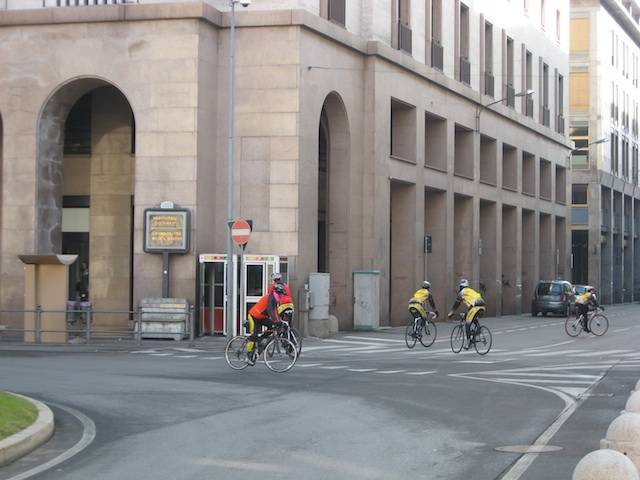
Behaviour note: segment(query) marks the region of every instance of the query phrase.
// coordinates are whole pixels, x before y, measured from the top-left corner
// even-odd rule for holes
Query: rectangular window
[[[487,95],[494,96],[494,87],[493,64],[493,27],[491,23],[485,21],[484,28],[484,93]]]
[[[460,63],[459,70],[459,80],[467,84],[470,84],[470,72],[469,49],[469,8],[461,2],[460,4],[459,17],[459,59]]]
[[[442,42],[442,0],[431,0],[431,9],[430,13],[431,17],[430,19],[431,23],[431,66],[440,70],[443,70],[443,58],[444,56]]]
[[[587,205],[587,184],[572,184],[572,205]]]
[[[564,78],[562,75],[558,75],[557,80],[557,116],[556,131],[563,134],[565,129],[564,124]]]
[[[342,26],[346,26],[346,0],[328,0],[328,19]]]
[[[506,63],[506,85],[514,87],[514,42],[512,38],[507,37],[507,43],[506,41],[507,46]]]
[[[532,66],[533,56],[531,52],[527,50],[525,53],[525,79],[524,90],[527,91],[533,88],[533,75]],[[533,99],[531,95],[525,95],[523,98],[525,115],[533,119]]]
[[[396,22],[397,30],[397,48],[408,53],[412,53],[412,31],[410,27],[410,0],[396,0],[397,2]]]

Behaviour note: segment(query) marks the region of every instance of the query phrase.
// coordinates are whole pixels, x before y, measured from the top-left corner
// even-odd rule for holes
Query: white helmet
[[[273,283],[282,283],[282,275],[278,272],[274,272],[273,274],[272,272],[271,278]]]
[[[422,288],[425,289],[430,289],[431,287],[431,283],[429,281],[425,280],[422,283]]]
[[[463,278],[463,279],[460,280],[459,285],[459,290],[469,287],[469,282],[468,280]]]

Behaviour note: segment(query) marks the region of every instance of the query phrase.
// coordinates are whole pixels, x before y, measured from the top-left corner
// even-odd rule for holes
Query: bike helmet
[[[282,283],[282,275],[278,272],[274,272],[273,274],[272,272],[271,278],[273,283]]]
[[[461,279],[459,283],[459,290],[461,290],[464,288],[470,287],[469,286],[469,281],[466,279]]]
[[[430,282],[425,280],[425,281],[422,282],[422,288],[425,289],[429,289],[431,288],[431,284]]]
[[[276,293],[281,294],[285,294],[286,292],[285,286],[279,283],[275,285],[274,290]]]
[[[589,287],[587,290],[588,292],[595,293],[596,291],[597,290],[593,287]]]

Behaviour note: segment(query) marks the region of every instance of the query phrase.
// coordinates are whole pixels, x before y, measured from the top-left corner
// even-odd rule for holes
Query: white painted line
[[[405,342],[404,340],[376,337],[354,336],[349,335],[348,336],[344,336],[343,338],[354,339],[366,341],[371,341],[373,340],[381,342],[406,343]]]
[[[575,349],[573,350],[566,350],[554,351],[538,353],[526,354],[523,356],[532,357],[554,356],[556,355],[564,355],[583,352],[586,350],[582,349]]]
[[[377,369],[369,368],[365,368],[363,369],[348,369],[348,371],[353,372],[358,372],[358,373],[375,371]]]
[[[617,350],[597,351],[586,352],[588,353],[571,354],[568,356],[575,357],[582,357],[597,356],[610,355],[618,353],[627,353],[629,352],[628,348],[623,350]]]
[[[390,370],[386,371],[378,371],[375,373],[384,374],[388,374],[403,373],[407,371],[405,370]]]
[[[344,346],[305,346],[305,352],[315,351],[322,350],[334,350],[338,351],[339,350],[343,350],[348,348],[350,347]]]
[[[314,367],[319,366],[324,364],[320,363],[316,363],[308,364],[297,363],[296,366],[299,367],[304,367],[302,368],[309,367]]]
[[[65,411],[79,420],[83,427],[83,432],[82,436],[78,442],[70,448],[51,460],[10,478],[6,480],[25,480],[52,468],[76,455],[85,449],[94,441],[96,434],[96,430],[95,423],[88,417],[79,411],[72,408],[51,402],[46,402],[50,405]]]
[[[368,345],[378,347],[383,347],[387,345],[385,345],[378,342],[372,342],[358,341],[346,340],[330,339],[326,339],[322,342],[331,343],[343,344],[354,345]]]
[[[199,357],[200,359],[205,360],[217,360],[223,358],[221,357]]]
[[[176,355],[175,358],[179,358],[186,359],[195,358],[198,356],[196,355]]]
[[[345,369],[348,367],[346,366],[322,366],[318,368],[330,370]]]
[[[173,350],[174,350],[187,353],[201,353],[206,351],[204,350],[194,348],[173,348]]]
[[[494,361],[474,360],[461,360],[456,362],[457,363],[461,363],[480,364],[490,364],[497,363]]]
[[[625,328],[621,328],[612,330],[613,333],[617,333],[626,331],[631,329],[633,327],[627,327]]]
[[[427,371],[425,372],[405,372],[406,375],[423,375],[432,374],[436,372],[437,371]]]
[[[594,380],[566,380],[552,379],[538,378],[540,379],[532,378],[499,378],[496,380],[510,381],[524,383],[532,383],[555,384],[585,384],[590,385]]]
[[[447,352],[452,353],[450,348],[439,349],[433,350],[426,350],[420,345],[419,344],[420,349],[418,350],[413,349],[404,351],[404,353],[411,355],[424,354],[432,354],[445,353]],[[416,348],[418,348],[418,345],[416,345]]]
[[[529,376],[530,377],[538,377],[563,378],[580,378],[589,379],[593,381],[597,380],[600,377],[596,375],[574,374],[561,374],[544,372],[536,373],[532,373],[515,371],[511,372],[507,370],[501,370],[503,371],[489,372],[482,372],[482,375],[513,375],[523,377]]]
[[[640,357],[640,352],[632,352],[634,353],[629,353],[618,355],[620,357]]]
[[[554,347],[570,344],[575,342],[575,340],[569,340],[565,341],[553,344],[541,346],[540,349],[548,349]]]
[[[131,351],[128,353],[133,354],[145,354],[154,353],[158,351],[156,349],[152,349],[150,350],[143,350]]]
[[[175,355],[172,353],[152,353],[151,356],[155,356],[162,357]]]

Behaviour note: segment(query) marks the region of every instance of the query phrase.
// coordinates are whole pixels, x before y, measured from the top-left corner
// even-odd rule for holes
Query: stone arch
[[[37,199],[36,252],[41,253],[59,253],[61,249],[61,237],[62,205],[64,128],[67,117],[74,104],[87,93],[102,87],[112,87],[118,90],[126,100],[133,113],[131,103],[121,89],[112,82],[96,77],[82,77],[69,80],[56,87],[44,103],[38,119],[37,142]],[[134,120],[135,125],[135,114],[132,113]]]
[[[351,137],[348,117],[344,102],[338,92],[330,92],[324,100],[319,120],[319,143],[318,220],[318,270],[322,269],[331,274],[331,313],[338,317],[341,329],[350,327],[351,295],[349,244],[351,202],[350,193],[351,169]]]
[[[135,116],[131,103],[121,89],[110,81],[94,77],[83,77],[70,80],[57,87],[48,97],[40,112],[37,128],[37,150],[36,248],[38,253],[80,253],[73,248],[80,248],[88,263],[82,266],[79,260],[70,274],[70,297],[74,298],[90,284],[89,298],[97,309],[122,311],[131,309],[133,280],[132,267],[133,204],[135,156]],[[63,207],[85,208],[79,221],[85,230],[67,230],[63,236]],[[89,149],[84,154],[82,148],[76,150],[73,143],[65,140],[65,135],[79,131],[83,129],[82,137]],[[74,275],[86,277],[86,285],[77,287]],[[86,232],[80,241],[68,232]],[[80,200],[82,204],[63,205],[63,200],[76,202]],[[70,246],[70,242],[81,242],[81,246]],[[79,114],[79,106],[84,106],[83,114]],[[112,324],[120,321],[114,317]]]

